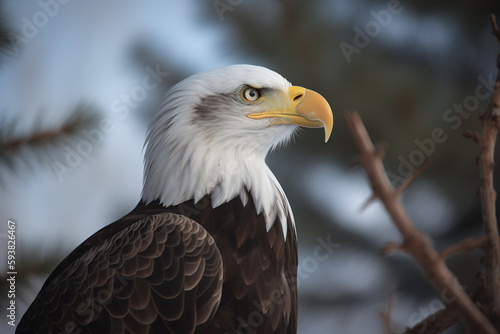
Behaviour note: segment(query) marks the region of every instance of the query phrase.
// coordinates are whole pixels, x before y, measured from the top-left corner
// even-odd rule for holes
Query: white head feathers
[[[269,119],[255,120],[245,116],[250,113],[257,112],[263,106],[246,103],[241,97],[241,90],[249,86],[288,94],[289,82],[277,73],[262,67],[247,65],[234,65],[191,76],[172,87],[167,94],[159,113],[153,119],[149,127],[146,142],[144,181],[142,200],[146,203],[158,200],[166,207],[179,204],[192,199],[197,202],[207,194],[211,194],[212,206],[216,207],[239,196],[245,206],[248,200],[247,189],[251,195],[259,213],[263,212],[266,217],[266,226],[269,231],[277,216],[281,223],[285,237],[287,233],[286,216],[290,215],[294,225],[292,212],[283,190],[265,162],[265,157],[269,151],[289,139],[297,127],[289,125],[269,126]]]

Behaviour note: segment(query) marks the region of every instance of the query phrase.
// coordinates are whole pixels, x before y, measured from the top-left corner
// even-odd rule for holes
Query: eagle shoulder
[[[195,333],[207,327],[218,307],[222,292],[222,258],[212,236],[199,224],[183,215],[166,212],[146,216],[131,223],[126,216],[121,220],[123,229],[117,229],[120,220],[97,232],[74,251],[60,264],[49,278],[19,324],[16,333],[68,333],[72,332],[145,333]],[[141,217],[135,213],[134,218]]]

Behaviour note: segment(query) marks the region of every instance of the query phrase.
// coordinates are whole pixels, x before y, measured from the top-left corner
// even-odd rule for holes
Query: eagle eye
[[[259,89],[252,87],[246,87],[246,88],[242,90],[242,95],[243,99],[247,102],[254,102],[258,100],[261,96],[261,93]]]

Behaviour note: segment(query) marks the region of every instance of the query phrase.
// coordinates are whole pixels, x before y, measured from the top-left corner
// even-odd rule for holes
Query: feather
[[[166,212],[153,215],[150,209],[144,206],[98,232],[91,237],[64,260],[51,276],[27,311],[17,329],[17,333],[65,332],[67,324],[75,324],[76,328],[89,325],[101,328],[111,328],[112,323],[116,333],[119,328],[134,333],[148,333],[152,324],[160,317],[162,321],[155,324],[155,328],[163,328],[164,333],[169,328],[175,328],[180,333],[192,333],[197,326],[192,324],[197,315],[197,309],[201,310],[200,316],[208,321],[207,312],[213,315],[221,296],[222,264],[213,239],[199,224],[189,218]],[[193,259],[199,263],[208,259],[213,260],[213,255],[218,259],[208,274],[193,268]],[[201,295],[200,302],[197,301],[196,290],[197,283],[205,287],[213,286],[211,296]],[[144,274],[146,268],[141,261],[143,252],[148,255],[149,276],[142,278],[138,273]],[[190,268],[189,273],[190,287],[185,285],[185,267]],[[106,235],[118,242],[112,243],[100,242]],[[111,256],[116,264],[113,270],[107,267]],[[86,280],[82,281],[83,267],[90,273]],[[151,248],[151,244],[157,244],[158,239],[163,242],[162,247]],[[33,328],[34,320],[39,320],[37,327]],[[127,260],[116,261],[117,256]],[[121,244],[118,239],[128,240]],[[160,232],[170,230],[167,235]],[[41,315],[39,309],[45,309]],[[117,268],[116,263],[123,264]],[[144,248],[145,243],[150,245]],[[52,296],[48,296],[49,290]],[[194,258],[189,256],[195,254]]]

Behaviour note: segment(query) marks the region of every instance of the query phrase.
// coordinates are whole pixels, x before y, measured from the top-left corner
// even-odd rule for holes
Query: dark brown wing
[[[191,333],[200,332],[208,326],[218,308],[222,292],[222,258],[212,236],[198,223],[182,215],[164,212],[141,219],[112,234],[104,228],[84,243],[81,249],[86,250],[76,256],[74,252],[56,270],[57,276],[51,275],[18,326],[16,333]],[[117,228],[113,223],[109,228]]]
[[[247,204],[243,205],[240,198],[236,198],[216,208],[212,208],[211,198],[207,196],[198,202],[189,201],[168,209],[190,217],[198,222],[212,235],[222,255],[224,266],[224,278],[222,299],[217,313],[213,321],[214,329],[208,333],[297,333],[297,246],[295,232],[290,216],[286,222],[288,226],[286,241],[282,231],[281,223],[277,220],[269,231],[266,230],[266,222],[264,214],[258,214],[252,198],[249,194]]]

